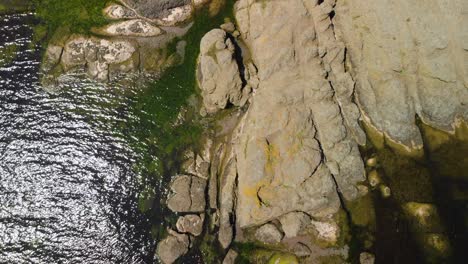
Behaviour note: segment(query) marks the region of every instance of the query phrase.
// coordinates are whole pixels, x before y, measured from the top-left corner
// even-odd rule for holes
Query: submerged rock
[[[360,264],[374,264],[375,262],[375,256],[373,254],[366,252],[362,252],[359,257],[360,261]]]
[[[168,237],[159,242],[157,248],[156,253],[160,260],[165,264],[171,264],[175,262],[179,258],[188,252],[190,244],[190,240],[188,235],[184,234],[180,234],[171,230],[170,229]]]

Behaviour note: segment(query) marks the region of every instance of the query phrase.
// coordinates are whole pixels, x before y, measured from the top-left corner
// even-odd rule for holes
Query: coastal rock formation
[[[220,29],[213,29],[202,38],[200,46],[200,52],[199,65],[197,73],[198,77],[199,85],[202,91],[205,112],[212,113],[225,108],[229,104],[237,106],[243,106],[246,102],[250,91],[247,89],[243,89],[243,83],[235,57],[235,49],[234,44],[225,31]]]
[[[195,176],[183,175],[179,175],[174,178],[171,184],[171,189],[172,193],[167,200],[167,204],[170,209],[175,212],[203,212],[205,208],[206,204],[205,196],[206,180]]]
[[[293,211],[305,212],[314,217],[324,217],[336,213],[340,205],[336,187],[342,193],[345,199],[350,200],[358,198],[357,183],[364,180],[364,168],[356,142],[362,142],[363,133],[357,124],[358,110],[351,100],[354,84],[350,74],[344,71],[344,46],[334,39],[333,31],[327,9],[321,6],[299,0],[287,1],[268,1],[260,2],[241,0],[235,5],[235,14],[241,35],[251,53],[252,60],[258,70],[259,85],[251,104],[240,126],[239,141],[236,145],[238,175],[239,179],[237,217],[240,228],[261,224]]]
[[[188,252],[190,245],[190,239],[188,235],[184,234],[180,234],[174,231],[169,230],[169,236],[159,242],[157,248],[156,253],[160,260],[165,264],[171,264],[175,262],[179,258]]]
[[[139,56],[136,56],[136,44],[129,41],[117,40],[111,41],[92,37],[90,38],[78,35],[79,36],[72,36],[66,43],[63,48],[63,52],[61,53],[60,64],[64,71],[67,72],[81,70],[87,70],[88,75],[95,79],[104,81],[109,79],[109,75],[111,74],[111,68],[118,68],[118,72],[128,72],[137,68],[139,63]],[[57,56],[54,55],[52,59],[56,60]]]
[[[356,79],[356,98],[367,122],[386,137],[397,143],[402,144],[409,150],[422,148],[422,138],[415,119],[416,114],[425,123],[444,131],[453,132],[458,122],[468,118],[468,63],[468,30],[466,26],[467,22],[468,6],[464,0],[442,1],[409,1],[399,0],[395,1],[373,0],[338,0],[336,4],[334,23],[337,33],[344,42],[349,52],[350,66]]]
[[[141,37],[152,37],[157,36],[163,34],[163,31],[159,28],[142,19],[134,19],[120,22],[116,22],[108,25],[101,28],[94,29],[93,31],[98,34],[108,36],[118,36]]]

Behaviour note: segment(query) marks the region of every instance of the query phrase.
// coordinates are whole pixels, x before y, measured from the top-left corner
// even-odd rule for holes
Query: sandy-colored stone
[[[125,21],[112,23],[101,28],[92,29],[94,33],[107,36],[116,36],[139,37],[152,37],[160,35],[164,33],[160,28],[151,24],[145,20],[139,19],[133,19]]]
[[[225,31],[218,29],[214,29],[209,32],[202,38],[200,46],[201,51],[199,59],[199,64],[197,74],[199,85],[202,92],[204,107],[207,113],[213,113],[219,110],[226,108],[228,104],[232,104],[236,106],[241,106],[246,103],[249,94],[245,94],[243,84],[239,70],[239,67],[235,59],[235,48],[233,42],[228,37]]]
[[[425,1],[387,0],[338,0],[336,4],[334,23],[337,33],[346,44],[356,80],[356,98],[367,122],[394,142],[404,145],[409,150],[422,148],[422,138],[415,119],[416,114],[425,123],[442,130],[453,132],[457,121],[468,119],[468,109],[466,105],[468,101],[468,70],[467,27],[460,27],[461,23],[466,25],[468,7],[465,0],[441,1],[431,0]]]

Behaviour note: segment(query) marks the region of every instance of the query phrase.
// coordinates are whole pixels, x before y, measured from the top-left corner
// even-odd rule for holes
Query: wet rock
[[[236,106],[241,106],[245,104],[248,96],[243,90],[243,85],[239,70],[239,67],[235,59],[235,48],[233,42],[227,36],[226,32],[220,29],[214,29],[209,32],[202,38],[200,46],[201,51],[197,73],[200,89],[201,87],[204,106],[207,113],[213,113],[219,110],[226,108],[228,104],[232,104]]]
[[[300,234],[301,231],[309,224],[311,220],[309,216],[307,214],[300,212],[292,212],[280,217],[279,220],[281,224],[281,226],[286,238],[291,238],[295,237]]]
[[[65,72],[77,70],[85,70],[91,78],[103,81],[108,81],[110,75],[114,72],[126,72],[134,70],[138,67],[139,60],[134,42],[123,40],[109,40],[94,38],[95,37],[88,38],[80,35],[71,37],[65,44],[61,58],[61,65]]]
[[[362,252],[360,255],[359,260],[360,258],[360,264],[374,264],[375,262],[375,256],[373,254],[366,252]]]
[[[200,215],[188,215],[184,216],[180,216],[176,224],[177,230],[181,233],[189,233],[195,236],[199,236],[203,231],[203,229],[204,215],[198,216]]]
[[[437,209],[435,205],[427,203],[409,202],[403,205],[403,209],[405,213],[408,217],[413,226],[420,232],[442,232],[442,227],[441,220]]]
[[[111,19],[132,19],[137,18],[137,17],[136,13],[132,10],[128,8],[121,5],[115,4],[111,4],[105,8],[103,12],[104,12],[105,16]]]
[[[335,9],[334,26],[346,45],[357,80],[356,97],[366,122],[381,133],[388,140],[403,145],[406,150],[422,149],[422,137],[415,120],[416,114],[425,123],[442,130],[453,132],[459,119],[468,120],[466,105],[468,93],[466,54],[466,30],[452,30],[459,22],[458,18],[463,16],[465,0],[455,0],[446,5],[435,7],[431,1],[418,2],[399,0],[395,1],[375,0],[353,0],[349,1],[338,1]]]
[[[184,234],[179,234],[173,231],[169,231],[169,236],[164,239],[158,243],[156,253],[160,260],[165,264],[171,264],[175,262],[179,258],[188,252],[190,244],[189,236]]]
[[[132,20],[112,23],[101,28],[93,29],[94,33],[107,36],[118,36],[139,37],[152,37],[160,35],[164,33],[160,28],[155,26],[144,20],[140,19],[134,19]]]
[[[235,251],[231,249],[230,249],[224,259],[222,263],[223,264],[232,264],[236,263],[235,261],[238,255],[239,254]]]
[[[274,224],[265,224],[257,229],[255,233],[255,238],[259,241],[268,244],[275,244],[279,243],[283,239],[283,235]]]
[[[206,180],[195,176],[183,175],[179,175],[174,178],[171,184],[171,188],[172,192],[168,198],[167,203],[169,209],[175,212],[204,212],[206,203],[205,196]]]

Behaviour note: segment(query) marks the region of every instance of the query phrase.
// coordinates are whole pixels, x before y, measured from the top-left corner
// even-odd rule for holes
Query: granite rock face
[[[468,109],[466,105],[468,101],[468,18],[468,6],[464,0],[442,1],[433,0],[427,1],[342,0],[336,2],[334,23],[338,33],[348,49],[351,67],[357,82],[356,89],[356,97],[366,121],[390,139],[409,148],[422,148],[422,139],[415,118],[416,114],[425,124],[446,131],[453,132],[457,123],[468,118]]]
[[[183,175],[178,175],[173,180],[170,187],[172,192],[170,196],[168,197],[167,204],[170,209],[175,212],[203,212],[205,208],[206,204],[205,195],[205,191],[207,183],[206,180],[195,176]]]
[[[167,264],[171,264],[175,262],[179,258],[188,252],[190,245],[190,240],[188,235],[184,234],[180,234],[174,231],[169,230],[169,234],[166,238],[159,242],[157,248],[156,253],[162,263]]]
[[[136,44],[129,41],[119,40],[105,40],[92,37],[90,38],[83,36],[71,36],[64,46],[60,61],[62,67],[65,72],[69,72],[75,70],[86,70],[89,76],[95,79],[104,81],[109,79],[109,74],[111,74],[111,67],[119,68],[119,72],[128,72],[133,70],[138,67],[139,58],[136,54]]]
[[[239,128],[239,138],[236,148],[238,176],[238,193],[237,220],[241,228],[259,225],[293,211],[305,212],[314,217],[323,217],[336,213],[340,205],[334,182],[346,199],[351,200],[359,195],[356,187],[357,183],[364,180],[364,167],[360,155],[357,142],[363,142],[364,135],[357,123],[359,112],[357,107],[351,102],[354,86],[354,82],[350,74],[345,71],[344,62],[344,45],[335,39],[329,13],[332,9],[317,4],[312,1],[291,0],[287,1],[261,1],[240,0],[235,7],[235,15],[242,38],[251,52],[252,60],[258,70],[259,84],[248,110]]]
[[[213,29],[204,36],[201,41],[199,63],[197,74],[200,88],[201,87],[205,111],[209,113],[213,113],[224,108],[229,104],[237,106],[241,106],[245,104],[247,100],[249,91],[244,89],[238,65],[235,58],[235,49],[234,44],[225,31],[221,29]]]

